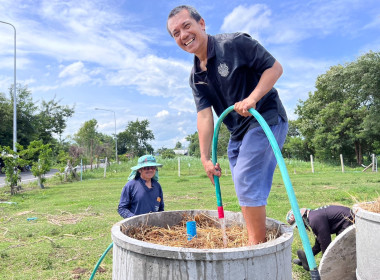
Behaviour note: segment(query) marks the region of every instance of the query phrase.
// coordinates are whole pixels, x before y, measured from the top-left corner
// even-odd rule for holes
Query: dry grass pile
[[[132,238],[150,243],[173,247],[195,248],[202,249],[223,249],[224,247],[222,230],[218,219],[209,216],[204,214],[199,214],[193,217],[189,215],[184,215],[182,221],[177,225],[171,226],[166,228],[147,225],[133,226],[126,226],[122,225],[121,230],[123,233]],[[228,239],[227,248],[233,248],[247,246],[248,240],[247,229],[241,225],[233,224],[233,225],[226,227],[226,234]],[[189,241],[187,240],[186,221],[196,220],[197,226],[197,237]],[[267,241],[277,238],[280,234],[278,229],[267,229],[267,233],[266,237]]]
[[[378,197],[374,202],[368,203],[361,203],[359,204],[361,208],[370,212],[379,213],[380,213],[380,197]]]

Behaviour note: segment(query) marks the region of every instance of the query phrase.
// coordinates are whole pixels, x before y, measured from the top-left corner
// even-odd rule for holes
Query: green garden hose
[[[94,277],[96,273],[97,269],[98,271],[99,266],[104,258],[105,256],[108,252],[113,246],[113,241],[104,252],[100,258],[95,266],[95,267],[89,279],[90,280],[94,279]]]
[[[256,119],[264,131],[270,143],[277,161],[285,186],[291,206],[300,235],[303,246],[310,269],[311,279],[319,280],[320,277],[311,247],[306,231],[295,195],[286,167],[281,151],[275,138],[269,126],[263,118],[255,109],[252,108],[248,110]],[[234,110],[234,106],[230,106],[221,114],[215,126],[212,144],[212,159],[214,166],[217,162],[217,145],[220,126],[223,120],[227,114]],[[219,218],[223,218],[224,214],[219,181],[219,177],[214,176],[216,194]]]

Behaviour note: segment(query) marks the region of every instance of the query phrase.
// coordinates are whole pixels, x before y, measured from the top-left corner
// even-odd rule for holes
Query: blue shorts
[[[232,141],[230,140],[227,151],[229,159],[231,172],[240,206],[245,206],[254,207],[266,205],[271,188],[274,172],[277,162],[270,143],[261,126],[248,130],[242,140],[238,141]],[[281,150],[284,143],[288,129],[288,123],[279,116],[279,123],[270,127],[275,137]]]

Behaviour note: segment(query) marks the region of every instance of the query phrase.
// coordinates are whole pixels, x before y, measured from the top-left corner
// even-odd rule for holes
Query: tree
[[[180,141],[179,140],[176,144],[174,149],[182,149],[182,145]]]
[[[220,127],[218,138],[217,153],[218,158],[227,155],[227,149],[230,137],[230,133],[226,126],[223,122]]]
[[[67,124],[67,118],[71,117],[75,109],[61,105],[54,99],[47,102],[43,101],[39,109],[39,105],[33,100],[31,91],[25,86],[17,85],[17,142],[26,148],[31,141],[42,139],[45,144],[49,143],[53,145],[56,141],[52,134],[57,134],[60,138]],[[6,98],[5,94],[0,93],[0,117],[1,121],[0,132],[0,143],[4,146],[13,146],[13,87],[10,88],[9,98]]]
[[[296,120],[289,120],[289,127],[287,137],[282,150],[284,155],[285,156],[289,158],[295,158],[301,160],[308,160],[309,155],[313,153],[311,152],[306,142],[299,131]]]
[[[173,149],[163,148],[161,149],[159,149],[159,153],[162,158],[165,159],[171,159],[176,157],[176,155]]]
[[[4,166],[6,176],[5,181],[8,185],[9,186],[11,191],[11,195],[12,195],[16,194],[19,189],[18,184],[19,181],[21,181],[20,172],[19,166],[23,166],[26,165],[26,160],[22,159],[17,152],[14,152],[10,147],[6,146],[1,147],[0,145],[1,157],[4,162],[5,166],[5,168]],[[18,145],[17,150],[21,150],[23,148],[19,146]]]
[[[28,147],[24,152],[24,154],[29,160],[32,165],[31,169],[32,173],[38,180],[38,184],[43,190],[44,186],[43,184],[45,180],[44,175],[51,169],[52,163],[52,149],[50,148],[50,144],[43,144],[42,140],[37,141],[32,141]]]
[[[149,120],[145,120],[139,121],[138,119],[134,122],[132,121],[127,124],[126,130],[118,134],[117,138],[118,140],[118,153],[123,154],[128,153],[134,156],[141,156],[147,154],[153,153],[154,149],[148,142],[150,140],[154,140],[154,136],[152,131],[148,129],[149,124]]]
[[[62,134],[66,128],[67,124],[67,119],[73,115],[74,111],[74,107],[64,106],[59,104],[59,101],[55,101],[55,96],[52,100],[48,101],[42,101],[39,114],[38,113],[36,117],[39,123],[38,127],[39,139],[43,139],[45,144],[46,143],[50,142],[53,137],[53,134],[57,134],[59,138],[59,142],[62,143]]]
[[[192,134],[187,136],[186,139],[189,143],[188,150],[189,155],[197,157],[200,157],[199,140],[198,136],[198,132],[196,132]]]
[[[359,57],[357,61],[341,65],[333,66],[324,74],[318,77],[316,83],[316,92],[310,93],[307,101],[300,101],[295,112],[299,115],[298,121],[300,132],[311,149],[315,151],[316,156],[324,160],[339,159],[339,154],[343,154],[344,158],[351,161],[355,159],[358,164],[362,163],[363,155],[374,151],[380,138],[380,129],[374,130],[373,127],[379,128],[379,124],[374,124],[374,118],[379,115],[380,85],[380,53],[371,52]]]
[[[38,107],[34,103],[32,98],[31,91],[25,86],[20,86],[20,84],[17,88],[17,143],[25,147],[28,146],[31,141],[39,139],[36,131],[36,120],[34,116]],[[10,96],[13,96],[13,88],[10,91]],[[11,104],[13,109],[13,98]]]
[[[11,108],[11,104],[9,100],[7,99],[3,93],[0,93],[0,117],[1,121],[0,130],[0,144],[4,146],[8,146],[11,147],[13,142],[12,143],[13,135],[13,108]]]
[[[218,137],[217,152],[217,156],[219,157],[226,156],[227,152],[228,142],[229,144],[230,133],[226,126],[225,126],[223,122],[220,127]],[[196,133],[187,136],[186,139],[189,143],[188,149],[189,155],[197,157],[200,157],[200,152],[199,143],[198,132],[194,132]],[[211,158],[211,153],[210,156]]]
[[[79,146],[84,148],[85,152],[85,154],[90,158],[90,162],[92,166],[93,158],[94,146],[97,146],[99,140],[97,136],[98,136],[98,134],[96,130],[97,128],[97,122],[94,118],[90,120],[85,122],[80,128],[78,132],[74,135],[74,139],[79,145]]]

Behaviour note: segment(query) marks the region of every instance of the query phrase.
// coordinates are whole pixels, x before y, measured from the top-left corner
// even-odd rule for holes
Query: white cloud
[[[169,115],[169,112],[167,110],[163,110],[159,112],[156,114],[157,119],[158,118],[162,118],[165,117]]]
[[[160,58],[156,56],[150,55],[138,59],[132,64],[125,67],[117,72],[108,74],[106,78],[111,85],[115,85],[136,86],[140,94],[151,96],[176,97],[180,96],[184,97],[189,90],[188,80],[191,67],[189,63],[167,59]]]
[[[67,66],[59,73],[58,77],[61,78],[67,78],[63,84],[69,86],[73,86],[82,84],[87,82],[91,80],[90,76],[86,73],[88,72],[85,68],[83,63],[80,61],[78,61]]]
[[[364,31],[366,29],[373,29],[371,28],[379,29],[380,27],[380,14],[377,14],[370,22],[363,27]]]
[[[223,24],[220,31],[227,32],[235,32],[237,31],[246,32],[265,44],[287,44],[296,43],[313,36],[324,37],[334,32],[338,31],[342,34],[355,34],[358,30],[352,27],[357,24],[352,18],[357,8],[363,8],[366,4],[356,0],[346,1],[337,0],[339,1],[320,1],[302,2],[294,1],[291,3],[283,3],[281,6],[281,14],[275,13],[265,4],[256,4],[249,6],[244,6],[240,5],[224,18]],[[380,20],[378,16],[366,27],[374,27]]]
[[[9,76],[10,77],[1,76],[0,74],[0,89],[4,89],[4,92],[3,93],[7,94],[8,92],[8,90],[5,93],[5,89],[8,89],[13,85],[14,81],[13,82],[13,77]],[[2,91],[3,90],[0,90],[1,93]]]
[[[271,10],[264,4],[254,4],[254,5],[247,7],[239,5],[228,15],[224,19],[223,25],[221,27],[222,32],[235,32],[237,31],[249,33],[253,35],[257,38],[259,37],[260,30],[264,29],[270,26],[270,20]]]
[[[60,87],[57,85],[53,86],[43,85],[41,86],[30,87],[31,92],[45,92],[54,90]]]
[[[85,71],[84,66],[84,64],[80,61],[76,62],[71,64],[72,65],[67,66],[60,72],[58,76],[61,78],[66,78],[64,77],[72,76],[80,74]]]

